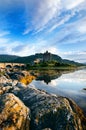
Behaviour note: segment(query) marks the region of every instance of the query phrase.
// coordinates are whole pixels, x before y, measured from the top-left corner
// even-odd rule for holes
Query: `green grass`
[[[70,67],[66,66],[68,67],[64,67],[60,66],[62,67],[31,67],[29,68],[28,66],[28,70],[73,70],[79,68],[77,67]]]

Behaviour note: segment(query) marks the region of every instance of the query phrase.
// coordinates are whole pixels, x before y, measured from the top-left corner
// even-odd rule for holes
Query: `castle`
[[[43,54],[43,57],[42,58],[38,58],[34,60],[34,64],[39,64],[37,63],[50,61],[52,60],[52,55],[51,57],[52,54],[47,51]]]
[[[44,62],[49,61],[51,61],[51,52],[50,54],[47,50],[43,55],[43,60]]]

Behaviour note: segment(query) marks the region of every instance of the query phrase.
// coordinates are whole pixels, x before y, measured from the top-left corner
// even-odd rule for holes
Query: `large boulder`
[[[13,81],[9,79],[7,79],[4,77],[2,77],[2,79],[0,89],[0,130],[86,130],[86,119],[84,116],[82,111],[72,100],[65,97],[58,96],[50,94],[44,91],[36,89],[36,88],[24,85],[16,80]],[[30,111],[31,109],[31,122],[30,119]],[[24,104],[22,102],[23,100]],[[22,101],[19,100],[21,99]],[[3,82],[4,80],[4,84]],[[30,125],[30,129],[29,127]]]
[[[0,84],[5,84],[10,82],[11,84],[12,82],[12,80],[7,78],[6,76],[1,76],[0,79]]]
[[[21,78],[25,77],[25,74],[22,72],[8,72],[7,75],[11,78],[9,79],[15,80],[19,80]]]
[[[24,88],[20,93],[22,94],[20,94],[22,98],[21,98],[26,105],[27,106],[30,108],[31,112],[31,129],[29,130],[40,130],[48,128],[54,130],[86,130],[86,119],[83,114],[82,110],[71,100],[64,97],[59,97],[49,94],[44,91],[39,90],[31,87],[27,88]]]
[[[18,99],[20,98],[17,98],[14,94],[8,93],[6,94],[4,94],[0,96],[0,130],[29,130],[30,121],[30,117],[28,116],[30,116],[30,112],[29,108],[28,108],[22,103],[23,102]]]

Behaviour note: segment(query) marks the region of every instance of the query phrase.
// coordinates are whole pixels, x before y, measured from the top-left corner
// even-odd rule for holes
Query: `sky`
[[[0,54],[8,54],[22,56],[28,56],[37,53],[43,53],[47,50],[52,53],[60,56],[65,59],[68,59],[80,62],[86,62],[86,0],[0,0]]]

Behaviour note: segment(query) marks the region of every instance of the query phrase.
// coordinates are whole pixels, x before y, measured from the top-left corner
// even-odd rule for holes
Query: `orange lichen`
[[[20,82],[25,84],[26,85],[27,85],[32,82],[32,80],[36,79],[35,78],[35,76],[28,75],[26,76],[21,79],[20,78]]]

